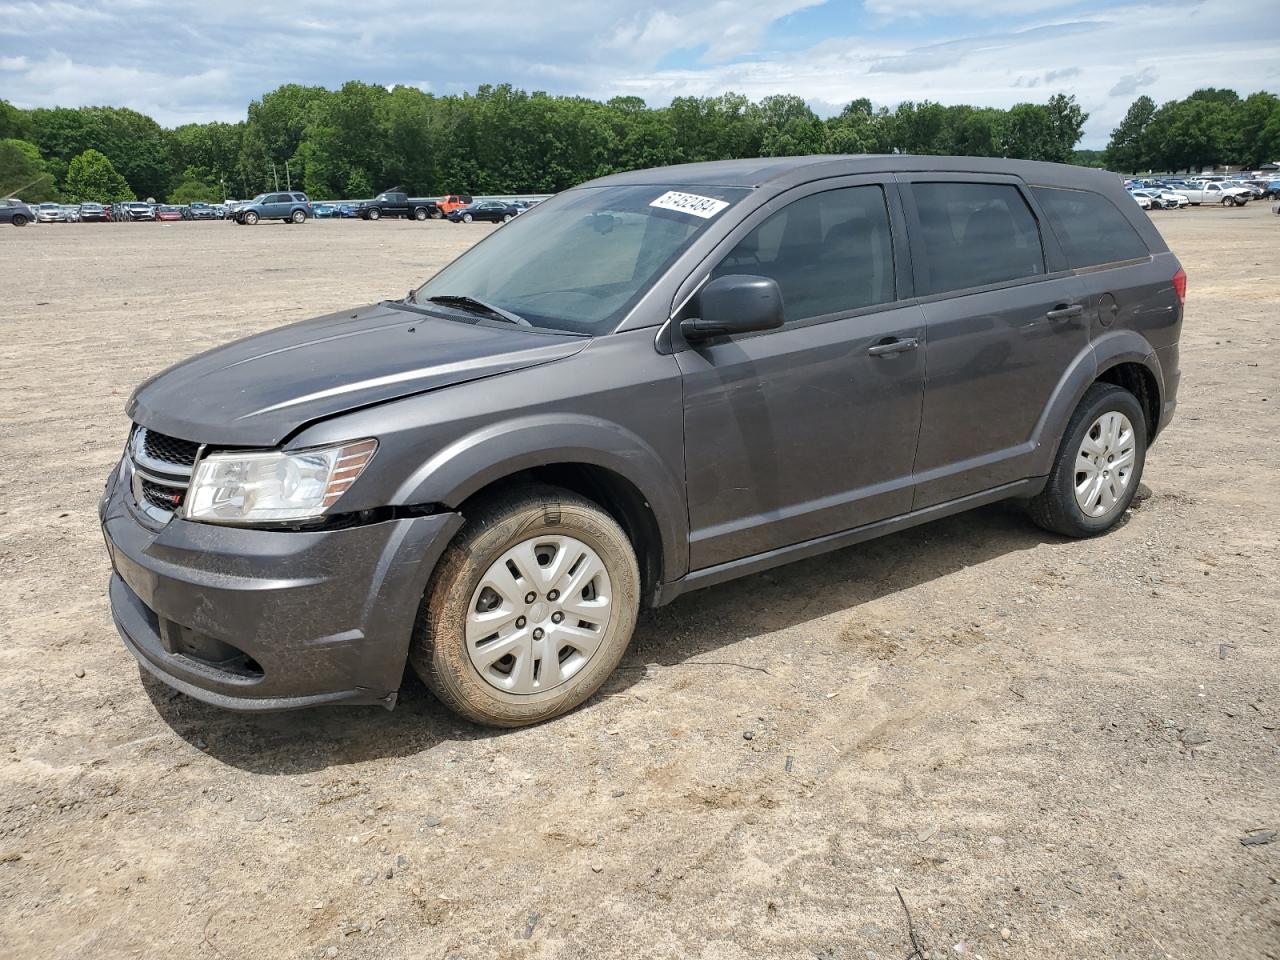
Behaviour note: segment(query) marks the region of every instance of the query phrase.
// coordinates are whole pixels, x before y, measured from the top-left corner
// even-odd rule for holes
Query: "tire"
[[[507,223],[509,222],[514,218],[509,214],[505,214],[502,218],[502,223]]]
[[[300,209],[292,212],[290,219],[293,223],[298,224],[305,222],[306,218],[306,213]]]
[[[516,727],[545,721],[573,709],[595,693],[616,668],[632,637],[639,608],[640,580],[636,557],[627,536],[609,514],[587,499],[557,487],[531,486],[508,491],[468,512],[468,523],[443,555],[424,596],[411,642],[409,660],[425,684],[451,710],[478,723],[502,727]],[[584,657],[574,638],[591,637],[581,618],[574,627],[560,627],[569,596],[553,599],[553,586],[572,584],[583,558],[592,552],[601,564],[596,573],[577,585],[583,618],[593,616],[603,598],[607,611],[597,644]],[[467,622],[485,603],[496,604],[495,638],[468,645]],[[545,641],[555,644],[557,677],[562,669],[568,676],[544,690],[510,691],[499,684],[534,686],[545,673]],[[510,574],[503,556],[523,546],[539,568],[529,568],[527,559],[517,565],[520,577]],[[483,667],[483,643],[501,644],[514,651]],[[503,596],[483,583],[492,574],[507,593]],[[533,551],[543,545],[552,552]],[[570,608],[570,620],[580,613]]]
[[[253,211],[246,211],[241,222],[247,225],[256,225],[259,220],[259,216],[257,212]]]
[[[1221,201],[1221,205],[1225,207],[1228,206],[1234,206],[1235,202],[1234,198],[1230,197],[1224,197]]]
[[[1082,538],[1104,533],[1116,524],[1124,514],[1136,493],[1142,478],[1147,444],[1147,427],[1145,414],[1136,397],[1121,386],[1098,382],[1090,387],[1072,415],[1064,433],[1044,491],[1028,502],[1027,509],[1032,520],[1044,529],[1069,537]],[[1128,474],[1113,502],[1097,515],[1086,513],[1077,499],[1077,478],[1089,476],[1080,469],[1089,458],[1085,456],[1084,443],[1107,414],[1120,414],[1127,420],[1131,431],[1132,456]],[[1104,448],[1102,455],[1122,462],[1126,458],[1118,452],[1123,444],[1108,445],[1104,434],[1100,445],[1096,439],[1091,446]],[[1112,468],[1103,475],[1102,482],[1115,494],[1115,483],[1121,479],[1121,470]],[[1105,469],[1113,460],[1100,463]]]
[[[473,222],[473,217],[470,213],[466,213],[461,216],[461,221],[467,223]]]
[[[376,221],[380,219],[381,215],[381,211],[377,208],[371,208],[367,214],[367,219],[371,221]]]
[[[420,222],[422,222],[428,219],[427,209],[419,207],[414,210],[414,219]]]
[[[19,227],[25,226],[28,221],[27,217],[21,214],[15,214],[11,221],[14,226]]]
[[[443,219],[445,215],[439,208],[435,208],[437,209],[432,210],[430,214],[431,218],[437,220]]]

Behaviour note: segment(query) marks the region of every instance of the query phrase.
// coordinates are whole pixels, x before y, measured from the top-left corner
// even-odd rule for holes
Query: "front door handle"
[[[1080,304],[1071,304],[1069,305],[1060,305],[1048,311],[1046,315],[1048,319],[1052,321],[1069,319],[1081,316],[1084,311],[1084,307]]]
[[[919,346],[919,340],[915,338],[901,338],[879,343],[869,348],[867,352],[871,357],[886,357],[913,350]]]

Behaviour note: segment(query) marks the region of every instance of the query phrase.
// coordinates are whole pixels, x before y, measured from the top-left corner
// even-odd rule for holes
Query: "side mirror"
[[[727,275],[713,279],[703,287],[698,296],[699,316],[685,319],[680,324],[681,334],[690,342],[712,337],[775,329],[783,325],[784,317],[782,294],[775,280],[766,277],[745,275]]]

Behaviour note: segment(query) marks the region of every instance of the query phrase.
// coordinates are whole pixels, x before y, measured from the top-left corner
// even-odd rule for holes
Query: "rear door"
[[[1069,269],[1036,204],[1019,179],[1000,175],[900,175],[910,228],[913,270],[925,313],[927,370],[919,445],[915,465],[915,510],[1029,477],[1036,443],[1032,435],[1054,389],[1074,359],[1087,348],[1089,326],[1083,284]]]
[[[912,497],[912,467],[919,424],[924,372],[923,313],[912,297],[902,210],[891,177],[837,178],[797,188],[763,206],[732,232],[689,281],[735,273],[772,277],[782,289],[786,323],[779,329],[685,345],[676,354],[684,382],[686,474],[690,524],[690,567],[701,569],[852,528],[909,511]]]

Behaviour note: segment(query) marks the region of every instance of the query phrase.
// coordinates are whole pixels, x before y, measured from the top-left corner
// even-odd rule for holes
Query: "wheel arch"
[[[537,481],[562,486],[596,502],[621,525],[636,548],[647,597],[652,597],[659,583],[679,578],[688,571],[687,508],[683,497],[684,485],[649,445],[625,428],[598,418],[579,415],[524,417],[475,432],[441,448],[406,479],[395,493],[395,504],[437,503],[466,514],[466,508],[480,497],[508,485]]]
[[[1072,414],[1091,385],[1100,381],[1114,383],[1135,393],[1147,416],[1148,440],[1153,439],[1160,427],[1163,376],[1158,357],[1153,347],[1144,337],[1132,330],[1115,330],[1095,339],[1064,373],[1042,415],[1034,435],[1038,450],[1033,466],[1035,475],[1047,474],[1051,468],[1063,433]]]

